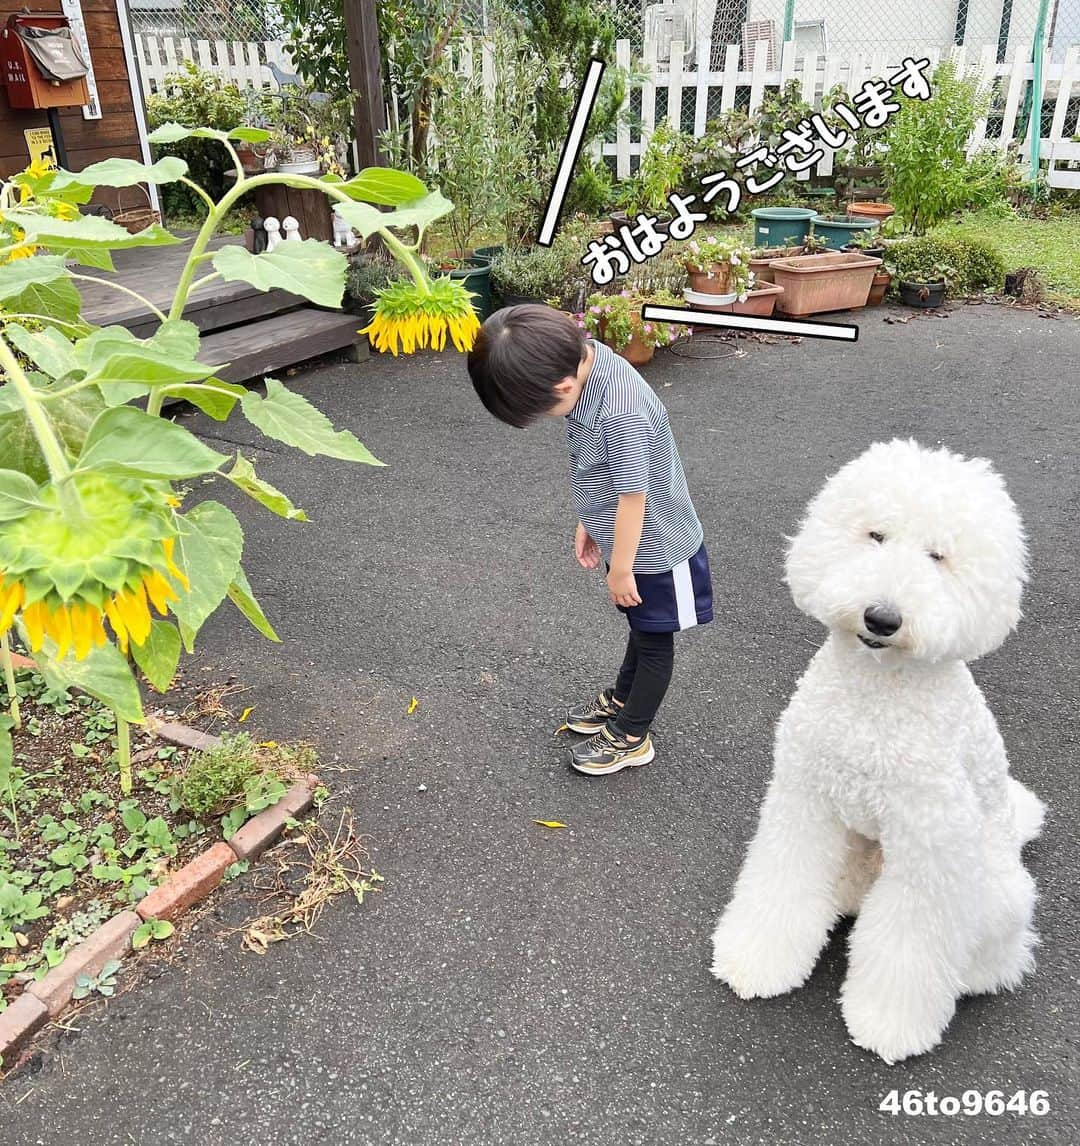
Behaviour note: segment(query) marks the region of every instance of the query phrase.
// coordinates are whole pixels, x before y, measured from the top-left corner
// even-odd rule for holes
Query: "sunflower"
[[[49,655],[59,661],[72,649],[77,660],[107,641],[106,619],[125,654],[130,644],[143,645],[151,633],[151,606],[164,616],[179,597],[178,585],[186,590],[189,581],[174,559],[176,532],[171,512],[161,490],[136,481],[89,474],[75,476],[85,519],[72,527],[58,507],[53,487],[45,486],[37,492],[42,506],[7,524],[0,540],[0,635],[6,633],[19,615],[32,652],[41,651],[47,637],[56,645]]]
[[[401,349],[406,355],[427,347],[437,350],[445,349],[448,334],[457,349],[463,352],[471,349],[480,325],[471,300],[472,296],[461,283],[446,277],[433,280],[427,293],[417,283],[406,280],[395,282],[377,291],[371,323],[359,332],[369,336],[377,350],[384,352],[388,349],[395,357]]]

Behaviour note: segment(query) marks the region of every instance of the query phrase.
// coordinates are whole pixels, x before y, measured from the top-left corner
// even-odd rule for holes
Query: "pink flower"
[[[653,330],[652,324],[646,323],[643,327],[643,331],[647,334],[651,334]]]
[[[600,314],[602,313],[600,305],[594,305],[589,308],[590,313],[596,314]]]

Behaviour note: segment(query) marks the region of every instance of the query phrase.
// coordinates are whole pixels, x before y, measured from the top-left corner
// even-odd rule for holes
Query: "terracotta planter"
[[[655,347],[642,342],[639,334],[635,332],[628,343],[620,349],[616,349],[616,353],[635,366],[643,365],[647,363],[654,357]]]
[[[776,284],[768,284],[748,292],[745,302],[737,301],[731,304],[726,309],[733,313],[738,314],[762,316],[768,316],[772,314],[775,307],[784,293],[784,287]]]
[[[847,212],[849,216],[868,218],[881,221],[895,214],[895,209],[891,204],[876,202],[854,202],[848,205]]]
[[[831,252],[826,254],[808,255],[774,261],[772,265],[776,284],[785,288],[776,305],[783,313],[796,316],[865,307],[876,269],[881,266],[881,260],[869,258],[853,252]]]
[[[880,305],[883,301],[892,277],[890,273],[883,270],[878,270],[874,275],[867,302],[867,306],[873,306]]]
[[[771,267],[771,263],[776,259],[796,257],[805,253],[805,245],[782,248],[773,248],[762,251],[761,255],[750,260],[750,268],[755,275],[756,281],[760,283],[774,283]]]
[[[700,294],[721,295],[730,293],[731,264],[713,264],[709,273],[702,271],[687,271],[690,289]]]

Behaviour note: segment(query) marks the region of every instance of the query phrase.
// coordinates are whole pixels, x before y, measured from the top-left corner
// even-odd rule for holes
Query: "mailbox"
[[[90,101],[86,77],[89,67],[72,35],[67,17],[61,14],[24,12],[11,15],[0,35],[0,81],[4,84],[10,107],[21,109],[44,109],[85,105]]]

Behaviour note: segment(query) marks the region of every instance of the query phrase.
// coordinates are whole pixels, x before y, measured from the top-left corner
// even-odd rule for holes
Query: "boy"
[[[486,320],[468,357],[468,369],[477,394],[490,413],[510,425],[523,428],[542,415],[565,417],[571,461],[571,480],[579,518],[575,540],[576,560],[589,570],[605,559],[610,600],[628,617],[631,633],[616,685],[568,712],[566,722],[570,729],[590,736],[572,749],[572,767],[587,775],[604,775],[651,762],[655,753],[649,730],[673,674],[674,632],[712,620],[712,590],[702,527],[695,512],[664,406],[635,368],[602,344],[586,339],[571,318],[546,306],[527,304],[505,308]]]

